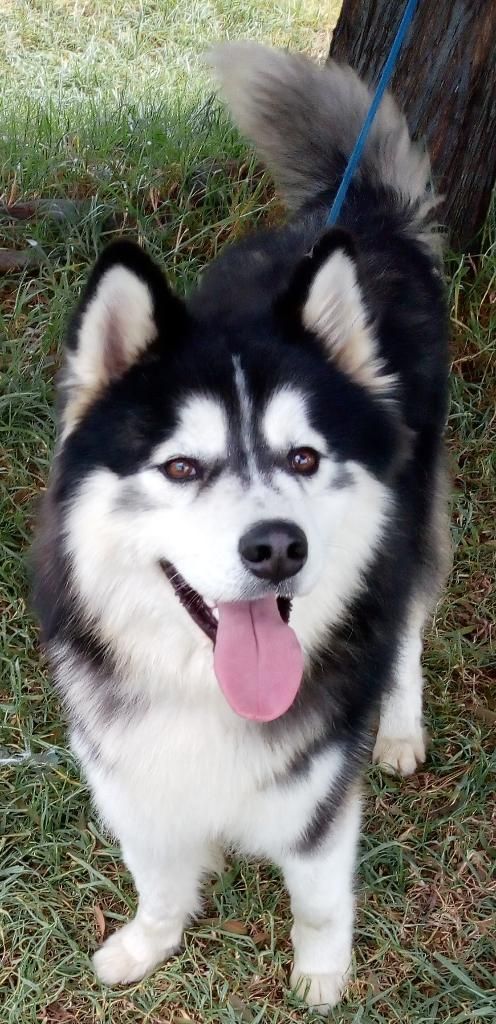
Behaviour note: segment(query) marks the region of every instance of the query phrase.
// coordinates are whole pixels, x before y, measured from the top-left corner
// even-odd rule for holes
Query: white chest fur
[[[308,770],[295,777],[287,772],[295,753],[295,737],[291,737],[291,744],[270,744],[257,727],[238,718],[224,703],[222,696],[206,692],[205,699],[179,701],[166,696],[161,700],[155,699],[147,710],[136,709],[129,717],[121,715],[102,732],[99,742],[101,758],[87,758],[75,737],[74,748],[83,760],[99,811],[112,831],[121,836],[124,829],[142,829],[148,833],[152,843],[165,841],[183,847],[211,840],[234,846],[247,853],[276,859],[280,850],[293,844],[308,823],[317,802],[325,797],[342,765],[343,753],[337,746],[315,758]],[[300,734],[296,739],[300,749],[311,737]]]

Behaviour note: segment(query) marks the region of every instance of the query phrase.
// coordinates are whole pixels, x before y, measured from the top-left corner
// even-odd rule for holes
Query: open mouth
[[[206,603],[199,593],[192,588],[177,571],[171,563],[162,560],[160,564],[180,602],[196,624],[214,644],[217,638],[218,622],[218,614],[215,606],[212,607]],[[285,597],[277,596],[276,601],[282,623],[289,624],[291,610],[291,600]]]
[[[291,602],[289,598],[271,594],[255,600],[242,600],[235,602],[221,602],[213,608],[191,587],[170,563],[162,560],[160,564],[177,597],[194,622],[212,642],[214,649],[214,671],[223,694],[234,711],[243,717],[262,722],[274,720],[284,714],[295,700],[303,674],[303,655],[298,639],[289,624]]]

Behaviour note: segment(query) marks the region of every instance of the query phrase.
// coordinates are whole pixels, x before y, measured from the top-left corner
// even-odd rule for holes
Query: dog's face
[[[305,264],[286,295],[276,297],[270,315],[240,323],[234,331],[211,317],[204,323],[173,296],[159,271],[140,251],[122,242],[107,251],[97,266],[73,323],[65,377],[58,493],[66,511],[66,543],[83,596],[97,614],[121,589],[147,605],[164,603],[174,589],[198,628],[215,635],[218,609],[263,598],[279,599],[279,614],[286,618],[288,600],[313,592],[332,563],[341,565],[344,544],[362,546],[366,554],[375,540],[387,490],[385,480],[397,453],[398,433],[391,405],[382,400],[385,387],[351,257],[340,236],[325,243]]]

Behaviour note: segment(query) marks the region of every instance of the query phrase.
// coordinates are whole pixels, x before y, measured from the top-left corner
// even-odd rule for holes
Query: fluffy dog
[[[55,679],[69,719],[71,744],[87,779],[99,814],[117,839],[140,896],[135,918],[108,938],[93,960],[97,974],[107,984],[134,982],[151,971],[179,947],[185,923],[198,909],[201,877],[213,869],[224,846],[280,865],[292,900],[294,964],[291,980],[310,1004],[326,1010],[340,998],[349,971],[354,911],[353,880],[360,821],[359,777],[372,748],[372,722],[381,713],[373,757],[407,776],[425,756],[422,722],[421,634],[443,574],[446,529],[442,439],[447,397],[447,343],[444,288],[430,214],[433,204],[427,156],[411,143],[404,118],[389,95],[382,103],[336,229],[325,229],[328,210],[371,99],[368,90],[349,68],[330,63],[322,69],[298,57],[246,43],[217,49],[212,58],[236,120],[270,165],[293,213],[285,226],[256,233],[224,250],[185,303],[172,293],[160,269],[136,246],[122,240],[105,251],[92,272],[68,333],[65,369],[60,386],[60,433],[36,548],[36,600]]]

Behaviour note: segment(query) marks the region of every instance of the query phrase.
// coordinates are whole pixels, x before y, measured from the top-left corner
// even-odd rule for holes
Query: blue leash
[[[382,71],[377,88],[363,125],[349,159],[339,188],[336,194],[326,222],[326,226],[332,226],[337,222],[350,184],[362,155],[366,140],[381,101],[392,76],[396,63],[407,32],[414,17],[418,0],[408,0],[403,16],[389,54]]]

